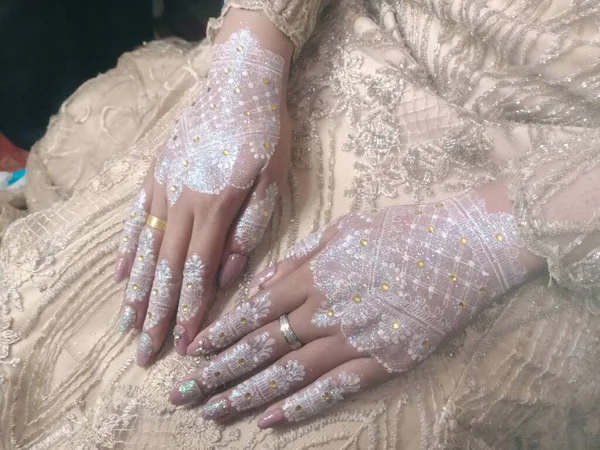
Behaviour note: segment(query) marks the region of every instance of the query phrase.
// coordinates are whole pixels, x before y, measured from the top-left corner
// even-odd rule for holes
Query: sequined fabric
[[[181,358],[167,345],[152,366],[142,370],[133,363],[138,339],[118,335],[123,286],[114,285],[112,271],[124,223],[153,158],[162,150],[183,110],[203,93],[210,60],[209,42],[198,45],[175,40],[155,41],[121,57],[117,68],[82,85],[50,121],[47,135],[34,146],[28,159],[27,216],[0,195],[0,445],[7,449],[140,448],[290,449],[309,445],[324,450],[345,448],[436,449],[598,449],[598,362],[600,358],[600,320],[592,292],[598,289],[598,177],[598,51],[600,6],[596,0],[359,0],[333,0],[317,19],[317,0],[239,0],[228,4],[262,11],[296,44],[296,59],[289,84],[289,108],[293,121],[292,165],[272,226],[249,266],[250,273],[279,260],[300,238],[322,229],[331,219],[356,210],[440,202],[500,176],[509,177],[515,206],[513,212],[524,246],[547,258],[552,275],[533,280],[489,306],[462,334],[408,372],[390,382],[346,398],[321,415],[275,433],[258,430],[253,414],[223,425],[202,419],[197,408],[175,408],[167,399],[176,382],[209,364],[202,358]],[[208,320],[246,300],[244,289],[231,298],[218,298]]]

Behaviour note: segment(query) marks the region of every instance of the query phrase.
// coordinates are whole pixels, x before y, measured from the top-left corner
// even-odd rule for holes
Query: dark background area
[[[29,149],[45,132],[50,116],[56,113],[61,103],[84,81],[115,66],[120,55],[137,47],[159,35],[171,34],[193,41],[203,39],[208,18],[219,14],[221,0],[164,0],[164,9],[161,18],[153,18],[151,0],[2,0],[0,4],[0,131],[13,143],[24,149]]]

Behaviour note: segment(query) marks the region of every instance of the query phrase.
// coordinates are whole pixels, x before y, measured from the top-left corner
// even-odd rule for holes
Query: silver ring
[[[302,344],[298,338],[293,331],[289,323],[288,319],[287,314],[283,314],[283,315],[279,317],[279,328],[289,346],[294,350],[296,350],[302,347]]]

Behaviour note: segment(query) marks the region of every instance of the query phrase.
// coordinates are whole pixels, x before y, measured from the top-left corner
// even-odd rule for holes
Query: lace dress
[[[171,130],[179,113],[204,84],[211,44],[190,45],[176,40],[158,41],[123,56],[115,69],[86,83],[67,100],[30,156],[26,217],[14,209],[18,198],[0,200],[0,449],[224,448],[228,449],[451,448],[563,449],[596,448],[600,445],[600,307],[600,193],[600,3],[596,0],[336,0],[325,6],[320,0],[235,0],[225,6],[261,10],[295,43],[296,51],[290,85],[289,108],[293,117],[293,156],[288,183],[269,232],[238,290],[232,296],[221,295],[211,311],[211,319],[247,295],[247,282],[257,268],[274,261],[299,238],[349,210],[441,200],[500,177],[508,180],[521,235],[531,251],[547,259],[549,272],[500,300],[457,338],[413,370],[386,384],[359,394],[316,418],[281,431],[260,431],[254,413],[224,425],[203,421],[194,409],[176,409],[167,400],[174,382],[206,360],[177,357],[168,341],[157,362],[147,370],[135,366],[135,336],[121,337],[116,329],[124,284],[115,285],[111,275],[124,217],[150,163]],[[213,37],[219,25],[218,19],[208,27]]]

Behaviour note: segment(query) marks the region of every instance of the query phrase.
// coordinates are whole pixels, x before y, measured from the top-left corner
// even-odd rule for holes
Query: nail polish
[[[115,283],[119,283],[120,282],[125,278],[126,273],[126,263],[125,258],[122,257],[117,260],[115,268],[114,279],[115,279]]]
[[[152,356],[154,352],[153,341],[148,333],[141,333],[139,340],[138,347],[138,356],[146,359]]]
[[[202,398],[203,394],[196,380],[192,379],[182,383],[178,386],[176,391],[172,397],[172,402],[177,405],[181,405],[191,403],[199,400]]]
[[[191,352],[191,356],[202,356],[207,355],[211,353],[212,347],[208,339],[203,337],[198,341],[198,345],[196,349]]]
[[[137,316],[136,309],[131,306],[125,306],[121,315],[119,326],[119,331],[123,334],[127,333],[134,327]]]
[[[219,285],[221,288],[226,290],[232,287],[232,286],[239,277],[243,271],[247,261],[247,257],[243,255],[239,254],[233,254],[229,256],[221,269],[219,276]]]
[[[262,288],[264,283],[268,281],[275,275],[277,266],[276,264],[272,264],[272,265],[262,271],[254,277],[249,286],[250,289],[258,288]]]
[[[273,409],[275,410],[268,411],[260,418],[257,424],[259,428],[264,429],[273,427],[275,425],[280,423],[284,421],[284,414],[283,410],[279,409]]]
[[[180,325],[176,325],[173,330],[174,344],[175,347],[178,347],[181,339],[186,336],[185,335],[186,331],[184,327]]]
[[[228,414],[230,409],[229,404],[227,400],[223,398],[214,400],[203,407],[200,412],[203,418],[207,420],[215,420],[223,417]]]

